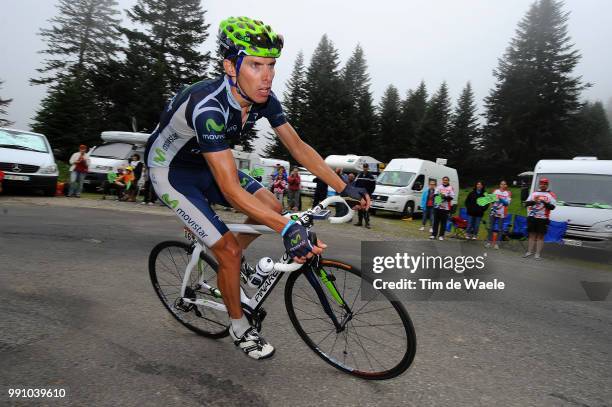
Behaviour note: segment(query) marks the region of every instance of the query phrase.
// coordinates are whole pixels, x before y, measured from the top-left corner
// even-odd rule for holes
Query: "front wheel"
[[[201,282],[213,287],[217,288],[217,272],[218,266],[215,259],[202,252],[198,262],[191,274],[183,297],[180,294],[184,275],[193,251],[193,246],[184,242],[176,241],[164,241],[155,246],[149,257],[149,271],[152,284],[160,300],[173,317],[187,328],[203,336],[214,338],[220,338],[228,335],[229,320],[227,312],[208,307],[193,304],[183,301],[183,298],[195,299],[203,299],[223,304],[222,300],[215,290],[203,289]]]
[[[374,291],[374,298],[363,299],[361,295],[362,291],[362,284],[372,284],[362,277],[360,270],[344,262],[332,260],[322,260],[319,271],[306,267],[290,275],[285,287],[285,302],[289,317],[298,334],[313,351],[329,364],[342,371],[361,378],[375,380],[389,379],[400,375],[412,364],[416,351],[416,338],[413,326],[409,316],[402,304],[386,291]],[[342,322],[342,327],[337,327],[322,305],[321,295],[325,296],[337,321]]]

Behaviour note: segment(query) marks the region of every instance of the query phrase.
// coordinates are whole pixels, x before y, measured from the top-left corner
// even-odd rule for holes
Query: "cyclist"
[[[249,131],[257,119],[265,117],[295,160],[343,195],[362,201],[362,205],[369,206],[370,200],[365,190],[347,185],[328,167],[318,153],[301,139],[286,119],[278,99],[271,90],[276,59],[280,56],[284,39],[263,22],[245,17],[230,17],[220,23],[218,39],[225,73],[221,78],[199,82],[183,89],[172,98],[161,115],[160,122],[148,140],[146,158],[155,191],[203,243],[210,248],[219,263],[218,281],[231,321],[229,332],[237,347],[255,360],[271,357],[275,349],[262,338],[255,328],[250,326],[242,311],[240,301],[240,274],[242,251],[257,237],[252,235],[231,234],[210,205],[215,203],[235,207],[247,215],[246,223],[256,223],[265,225],[280,233],[287,251],[294,261],[302,263],[314,255],[321,254],[326,245],[321,242],[311,246],[305,227],[280,215],[281,205],[274,195],[253,178],[237,169],[230,148],[230,141],[237,142],[241,133]]]

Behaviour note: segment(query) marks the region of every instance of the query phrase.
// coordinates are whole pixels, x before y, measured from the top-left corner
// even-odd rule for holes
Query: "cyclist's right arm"
[[[239,209],[250,217],[283,235],[285,247],[296,261],[301,262],[315,254],[321,254],[323,249],[317,246],[313,246],[309,243],[307,234],[305,229],[263,205],[262,202],[242,188],[238,179],[237,170],[231,150],[227,149],[219,152],[203,153],[216,182],[224,196],[234,208]]]

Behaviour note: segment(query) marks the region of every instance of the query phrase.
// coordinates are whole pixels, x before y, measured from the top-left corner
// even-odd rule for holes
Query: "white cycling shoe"
[[[250,327],[239,339],[234,333],[232,328],[230,327],[229,331],[230,335],[233,340],[235,345],[241,349],[246,355],[254,359],[265,359],[270,357],[274,354],[275,350],[273,346],[266,342],[264,338],[260,336],[260,335],[256,328]]]

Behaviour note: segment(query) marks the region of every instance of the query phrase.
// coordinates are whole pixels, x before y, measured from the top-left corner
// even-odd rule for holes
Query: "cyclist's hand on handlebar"
[[[286,250],[290,257],[295,258],[299,258],[306,257],[314,249],[309,239],[307,229],[300,224],[294,221],[290,221],[281,233]]]
[[[301,264],[306,262],[307,261],[315,255],[320,255],[327,246],[327,245],[322,242],[322,241],[318,239],[317,241],[317,245],[313,246],[311,252],[306,255],[307,256],[297,257],[292,257],[294,261]]]
[[[348,197],[360,201],[360,207],[363,209],[369,209],[371,202],[370,197],[365,188],[357,187],[351,184],[347,184],[343,191],[339,194],[343,197]]]

